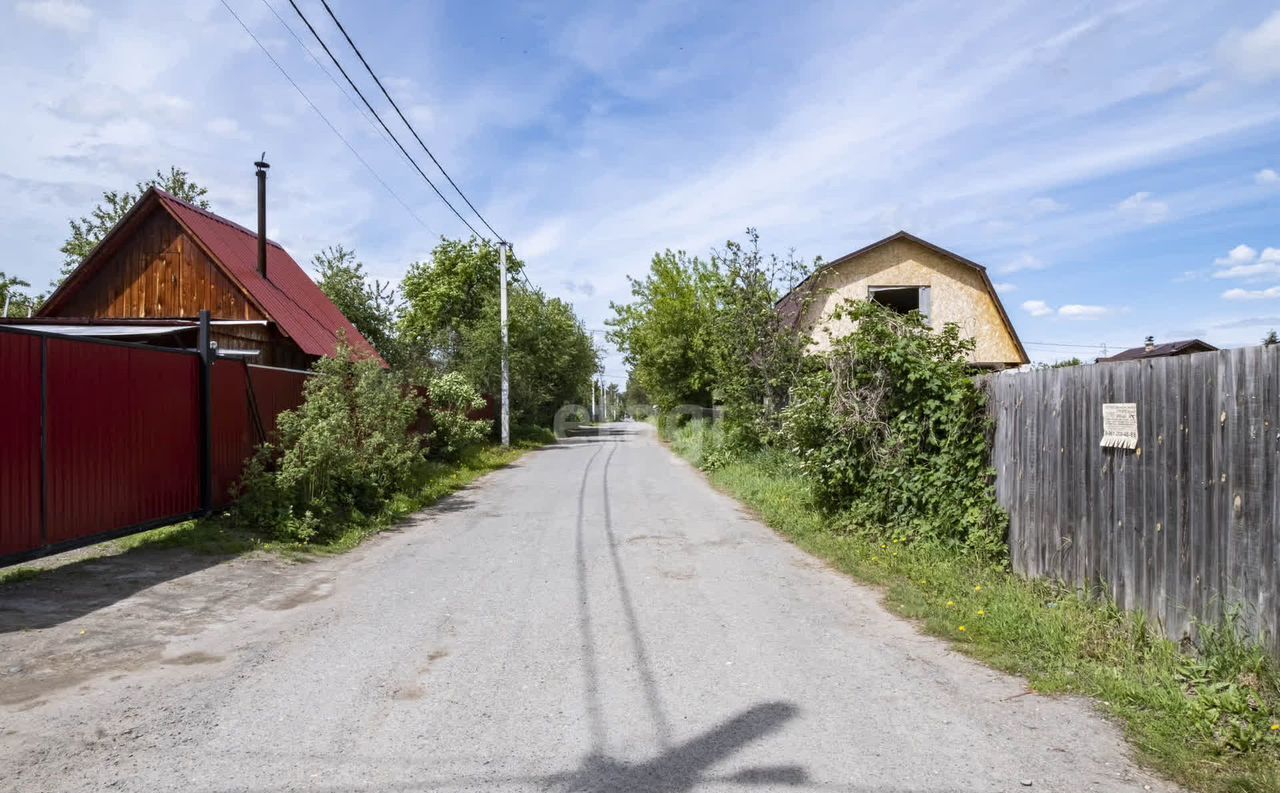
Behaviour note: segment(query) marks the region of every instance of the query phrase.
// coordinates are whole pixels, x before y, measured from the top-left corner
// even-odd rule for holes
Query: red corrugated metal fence
[[[0,374],[3,378],[3,407],[0,411],[0,558],[40,545],[41,476],[40,472],[41,448],[41,337],[17,334],[0,334]]]
[[[199,510],[199,357],[185,352],[98,344],[69,339],[48,339],[45,352],[46,384],[45,542],[54,545]]]
[[[274,434],[278,414],[301,405],[307,374],[300,371],[248,365],[239,360],[220,359],[214,362],[211,368],[212,423],[213,507],[218,508],[229,505],[233,499],[233,489],[239,480],[245,461],[262,442]]]
[[[204,477],[202,359],[192,352],[97,340],[67,338],[0,327],[0,393],[5,394],[0,415],[0,564],[186,518],[202,511],[202,481]],[[278,412],[300,405],[306,373],[247,366],[240,360],[218,359],[210,365],[209,436],[210,508],[226,506],[245,459],[274,427]]]

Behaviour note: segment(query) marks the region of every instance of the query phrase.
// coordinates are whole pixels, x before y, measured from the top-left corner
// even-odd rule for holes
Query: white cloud
[[[1069,304],[1061,306],[1058,310],[1058,315],[1066,319],[1079,320],[1089,320],[1098,319],[1114,312],[1109,307],[1096,305]]]
[[[206,127],[209,132],[222,137],[232,138],[243,137],[239,124],[232,119],[225,117],[216,117],[207,122]]]
[[[1169,207],[1167,203],[1152,198],[1152,194],[1146,191],[1142,191],[1133,194],[1116,205],[1116,209],[1125,216],[1137,219],[1144,223],[1152,224],[1161,222],[1167,218],[1169,213]]]
[[[1021,306],[1023,310],[1035,317],[1047,316],[1054,313],[1054,309],[1045,302],[1040,300],[1029,300],[1023,302]]]
[[[436,114],[431,106],[424,104],[414,104],[407,110],[407,115],[416,127],[422,130],[429,131],[435,129]]]
[[[16,9],[20,15],[40,24],[69,33],[78,33],[86,31],[93,16],[92,10],[87,6],[72,0],[31,0],[18,3]]]
[[[1242,244],[1232,249],[1227,255],[1214,260],[1215,265],[1224,268],[1212,272],[1215,279],[1251,279],[1280,275],[1280,248],[1266,247],[1260,254],[1250,246]]]
[[[1253,180],[1260,185],[1273,185],[1280,184],[1280,173],[1273,169],[1269,168],[1264,168],[1256,173]]]
[[[1041,270],[1047,268],[1048,264],[1036,257],[1030,254],[1024,254],[996,268],[997,272],[1006,274],[1023,271]]]
[[[1257,257],[1257,251],[1249,246],[1244,244],[1240,244],[1228,252],[1227,256],[1215,259],[1214,263],[1220,265],[1238,265],[1250,263]]]
[[[1261,261],[1250,264],[1238,265],[1214,272],[1213,277],[1219,279],[1255,279],[1268,276],[1280,275],[1280,262],[1270,261]]]
[[[998,293],[1007,294],[1017,291],[1017,287],[1015,284],[1008,282],[996,282],[992,284]]]
[[[587,297],[591,297],[595,295],[596,291],[595,285],[588,279],[583,279],[577,282],[570,279],[564,279],[561,283],[562,288],[570,294],[578,294]]]
[[[1221,297],[1226,300],[1233,301],[1244,301],[1280,298],[1280,286],[1274,286],[1260,290],[1248,290],[1240,288],[1233,288],[1222,293]]]
[[[1250,82],[1264,82],[1280,76],[1280,11],[1275,11],[1255,28],[1242,32],[1235,32],[1224,38],[1219,47],[1219,53],[1237,75]]]
[[[1067,208],[1066,205],[1050,197],[1036,197],[1031,200],[1028,205],[1033,215],[1043,215],[1061,211]]]

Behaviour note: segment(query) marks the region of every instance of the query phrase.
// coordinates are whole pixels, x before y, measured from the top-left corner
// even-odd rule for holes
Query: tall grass
[[[1006,568],[957,549],[936,545],[908,544],[842,529],[840,517],[816,509],[807,483],[778,451],[727,459],[712,431],[696,422],[669,434],[673,450],[698,466],[709,464],[710,481],[754,510],[769,525],[802,548],[856,578],[883,588],[889,609],[919,622],[927,632],[951,641],[958,649],[999,669],[1025,676],[1035,690],[1045,693],[1070,692],[1094,697],[1101,709],[1117,719],[1143,762],[1192,788],[1215,793],[1280,790],[1280,672],[1274,659],[1242,637],[1234,618],[1219,626],[1203,626],[1199,646],[1184,650],[1151,628],[1141,615],[1125,612],[1101,596],[1048,582],[1021,579]]]

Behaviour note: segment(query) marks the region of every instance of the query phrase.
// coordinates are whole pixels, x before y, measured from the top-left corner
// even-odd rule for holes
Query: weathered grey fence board
[[[1053,578],[1088,587],[1100,587],[1125,608],[1141,610],[1175,639],[1194,635],[1196,623],[1219,621],[1229,609],[1238,609],[1244,626],[1280,656],[1280,549],[1280,347],[1255,347],[1171,358],[997,374],[985,379],[991,415],[996,422],[993,452],[997,497],[1010,515],[1009,553],[1015,570],[1029,576]],[[1132,401],[1138,405],[1138,450],[1101,448],[1103,403]]]

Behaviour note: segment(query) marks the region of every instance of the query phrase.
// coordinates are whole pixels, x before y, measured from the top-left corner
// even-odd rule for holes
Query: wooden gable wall
[[[181,226],[166,212],[157,210],[140,220],[136,228],[83,283],[79,284],[56,311],[58,316],[101,318],[191,318],[207,307],[215,319],[242,320],[267,319],[183,231]]]
[[[209,309],[214,320],[269,320],[221,270],[173,217],[157,207],[120,230],[123,235],[100,253],[107,258],[81,280],[70,284],[71,290],[54,305],[42,310],[42,316],[70,318],[195,319],[202,309]],[[304,369],[314,360],[274,326],[215,326],[212,337],[220,349],[253,349],[261,352],[252,362],[270,366]]]

